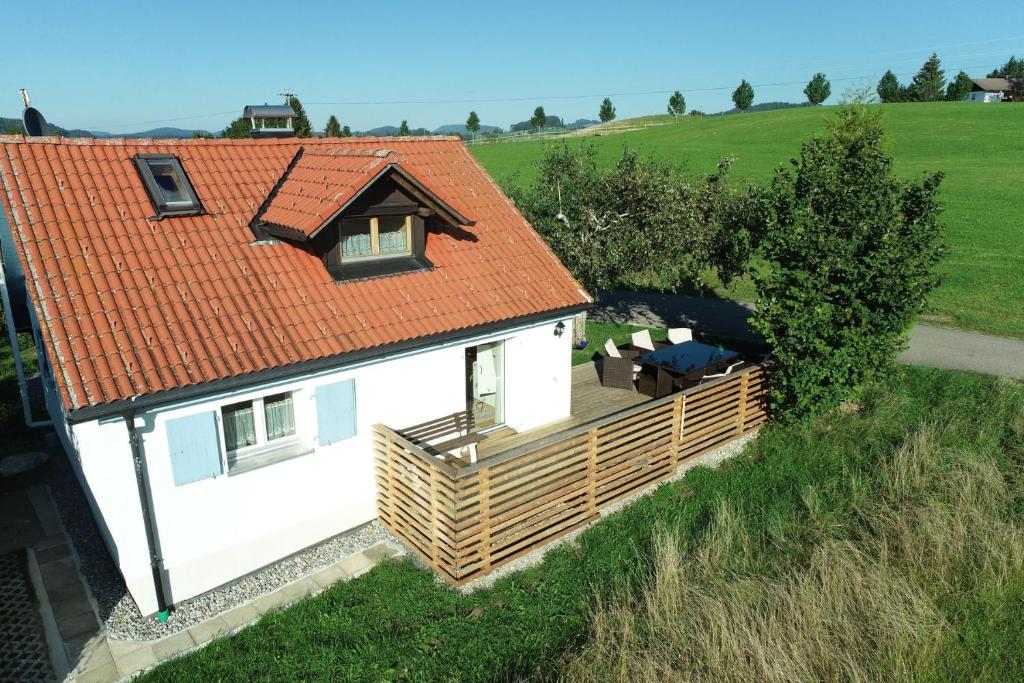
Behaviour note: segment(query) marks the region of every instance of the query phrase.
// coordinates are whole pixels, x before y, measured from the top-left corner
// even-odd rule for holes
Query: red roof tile
[[[452,137],[252,140],[88,140],[0,136],[0,200],[8,217],[34,306],[67,408],[74,409],[371,348],[586,303],[591,300],[461,143]],[[316,257],[287,243],[255,244],[249,224],[302,146],[304,152],[266,210],[295,213],[282,224],[307,226],[332,214],[331,207],[390,163],[396,163],[451,208],[475,220],[472,241],[437,232],[428,233],[426,252],[435,269],[382,279],[336,283]],[[157,219],[131,160],[136,153],[169,153],[178,155],[207,213],[200,216]]]

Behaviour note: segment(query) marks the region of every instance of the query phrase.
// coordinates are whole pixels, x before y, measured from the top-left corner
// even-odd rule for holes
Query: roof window
[[[155,209],[159,217],[169,216],[192,215],[202,212],[202,207],[195,192],[186,175],[180,161],[176,156],[167,154],[140,154],[135,156],[135,163]]]

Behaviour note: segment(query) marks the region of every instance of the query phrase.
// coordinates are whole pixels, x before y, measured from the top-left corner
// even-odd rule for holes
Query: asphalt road
[[[652,293],[615,291],[603,293],[591,316],[597,319],[655,327],[686,326],[708,334],[744,340],[756,340],[759,336],[748,327],[747,319],[753,310],[753,304],[713,298]],[[909,348],[899,358],[905,364],[964,370],[1024,380],[1024,341],[918,323],[911,331]]]

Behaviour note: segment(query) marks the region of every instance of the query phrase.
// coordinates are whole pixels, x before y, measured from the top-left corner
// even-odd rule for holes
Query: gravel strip
[[[756,438],[757,432],[753,432],[723,446],[682,464],[673,476],[642,489],[606,507],[599,512],[599,517],[603,518],[613,514],[639,499],[652,493],[664,484],[682,479],[690,469],[699,466],[716,467],[724,461],[739,454],[752,439]],[[592,526],[592,524],[576,530],[504,565],[486,575],[465,584],[458,589],[466,594],[492,586],[494,582],[513,572],[539,564],[547,552],[564,544],[573,542],[576,537]]]
[[[108,637],[113,640],[155,640],[188,628],[365,549],[380,541],[389,541],[400,547],[404,547],[375,521],[332,538],[222,587],[175,605],[166,622],[158,622],[155,617],[143,617],[131,596],[109,554],[96,525],[84,494],[62,452],[57,451],[50,460],[47,482],[65,527],[78,555],[81,569],[99,609],[99,615]]]

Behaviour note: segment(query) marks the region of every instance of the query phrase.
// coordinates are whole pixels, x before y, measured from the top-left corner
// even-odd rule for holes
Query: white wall
[[[571,407],[570,319],[564,319],[565,334],[555,336],[555,320],[446,347],[235,392],[139,414],[138,421],[151,482],[160,545],[169,583],[169,599],[175,603],[197,595],[376,517],[371,426],[380,422],[399,429],[465,409],[465,346],[505,339],[506,424],[520,431],[568,417]],[[239,474],[227,474],[181,486],[174,486],[165,428],[167,420],[219,408],[223,405],[282,391],[294,391],[297,433],[314,444],[316,429],[315,386],[352,378],[356,381],[357,435],[300,457]],[[95,499],[108,544],[142,613],[153,613],[157,608],[126,428],[122,419],[76,425],[74,430],[83,476]]]
[[[1003,92],[996,92],[974,91],[969,94],[968,99],[970,101],[987,103],[998,102],[1002,102],[1003,98]]]

